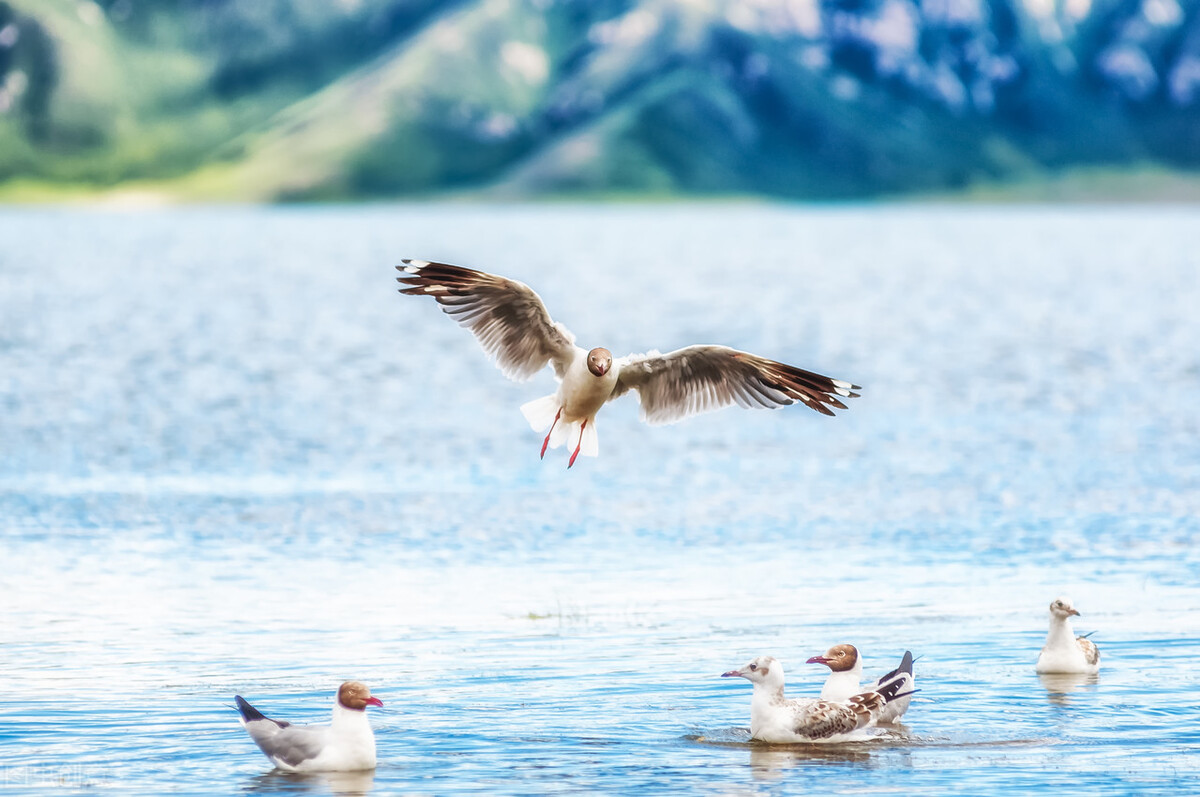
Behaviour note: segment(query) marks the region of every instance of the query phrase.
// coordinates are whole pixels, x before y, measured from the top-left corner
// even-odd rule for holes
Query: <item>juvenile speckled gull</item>
[[[1050,603],[1050,619],[1049,632],[1036,664],[1036,672],[1047,674],[1096,674],[1100,665],[1100,655],[1096,645],[1084,636],[1075,636],[1070,618],[1079,614],[1068,597],[1061,597]]]
[[[402,294],[432,296],[452,318],[475,334],[483,348],[508,378],[524,382],[549,364],[561,383],[555,394],[523,404],[522,411],[534,431],[548,430],[540,452],[574,441],[569,468],[579,454],[596,457],[599,449],[594,417],[604,404],[634,389],[639,392],[642,420],[652,424],[670,423],[698,413],[736,404],[746,408],[775,408],[799,402],[822,414],[833,415],[831,408],[847,409],[840,399],[857,396],[858,386],[724,346],[695,345],[664,354],[654,351],[615,359],[605,347],[586,350],[574,344],[574,336],[562,325],[553,321],[537,294],[523,283],[468,268],[406,258],[399,267]]]
[[[281,770],[301,772],[372,770],[376,765],[376,753],[374,736],[366,714],[366,706],[383,706],[379,699],[371,696],[369,689],[362,682],[348,681],[340,686],[334,706],[331,724],[298,726],[268,718],[239,696],[235,696],[241,723],[252,739],[273,764]]]
[[[772,656],[760,656],[741,668],[723,673],[722,677],[743,677],[753,684],[751,707],[751,738],[771,743],[832,742],[864,738],[860,731],[876,722],[881,712],[889,702],[909,694],[905,690],[906,678],[895,678],[876,689],[854,695],[843,701],[816,699],[787,699],[784,695],[784,672],[781,664]]]
[[[906,680],[902,692],[914,692],[915,680],[912,673],[913,658],[910,651],[906,651],[898,668],[865,685],[860,684],[863,668],[863,661],[856,647],[850,644],[841,644],[831,647],[823,656],[814,656],[806,661],[810,664],[822,664],[831,669],[819,696],[824,700],[843,701],[856,694],[866,691],[875,690],[897,678]],[[889,702],[880,713],[876,723],[897,723],[909,706],[911,695],[905,695]]]

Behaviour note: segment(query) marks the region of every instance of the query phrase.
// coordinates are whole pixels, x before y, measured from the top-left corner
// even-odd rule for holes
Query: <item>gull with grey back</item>
[[[695,414],[736,404],[745,408],[776,408],[799,402],[824,415],[834,415],[832,408],[847,409],[842,399],[858,396],[859,386],[724,346],[694,345],[664,354],[654,351],[614,359],[607,348],[582,349],[564,326],[553,321],[537,294],[522,282],[454,265],[406,258],[399,267],[402,294],[432,296],[453,319],[471,331],[506,376],[522,382],[549,365],[561,384],[554,394],[527,403],[520,408],[535,432],[547,431],[540,452],[566,444],[573,449],[567,465],[572,466],[579,455],[596,456],[599,452],[595,417],[604,404],[634,389],[640,396],[642,421],[652,424],[671,423]]]
[[[357,681],[347,681],[340,686],[333,709],[332,722],[328,725],[294,725],[285,721],[270,719],[252,706],[239,695],[235,696],[241,723],[255,743],[278,769],[296,772],[346,771],[370,770],[376,767],[376,753],[374,736],[366,714],[367,706],[383,706],[382,702],[371,694],[367,686]]]

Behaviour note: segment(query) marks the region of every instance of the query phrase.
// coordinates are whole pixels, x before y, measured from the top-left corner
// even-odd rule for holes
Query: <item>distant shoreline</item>
[[[162,182],[133,182],[101,187],[16,178],[0,184],[0,205],[84,205],[133,210],[186,205],[255,205],[378,204],[416,202],[473,202],[562,203],[583,202],[653,204],[736,202],[782,204],[957,203],[1200,204],[1200,174],[1149,167],[1140,169],[1079,168],[1055,175],[1001,182],[979,183],[958,191],[915,192],[846,198],[788,197],[758,194],[701,194],[666,192],[612,192],[590,191],[519,194],[494,188],[369,197],[327,197],[319,199],[270,199],[197,190],[188,177]]]

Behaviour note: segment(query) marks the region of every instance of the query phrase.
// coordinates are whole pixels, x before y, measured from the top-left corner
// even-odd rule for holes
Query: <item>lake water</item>
[[[692,793],[1174,793],[1195,790],[1200,767],[1200,212],[1195,207],[781,207],[749,205],[399,206],[110,212],[5,209],[0,221],[0,785],[19,792],[377,794],[609,792]],[[862,396],[834,419],[795,406],[772,412],[729,409],[661,428],[640,425],[634,396],[606,408],[599,420],[601,455],[568,469],[562,448],[538,460],[540,442],[517,408],[554,388],[548,372],[526,384],[509,383],[431,300],[397,295],[393,265],[408,256],[460,262],[527,281],[585,346],[604,345],[619,354],[708,342],[728,344],[862,384]],[[792,748],[748,744],[750,685],[718,675],[763,653],[782,659],[792,696],[817,694],[825,670],[802,662],[837,642],[855,642],[876,675],[913,650],[919,687],[902,730],[870,743]],[[273,717],[324,722],[339,681],[364,679],[386,707],[372,712],[380,764],[374,774],[310,778],[273,774],[229,707],[236,692]],[[1032,671],[1053,597],[1071,594],[1104,658],[1098,679],[1044,682]]]

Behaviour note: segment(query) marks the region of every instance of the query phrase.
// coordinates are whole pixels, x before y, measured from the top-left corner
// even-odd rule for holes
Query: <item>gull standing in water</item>
[[[1068,597],[1061,597],[1050,603],[1050,619],[1049,632],[1036,664],[1036,672],[1044,674],[1097,674],[1099,669],[1100,655],[1097,646],[1084,636],[1075,636],[1070,618],[1079,614]]]
[[[784,695],[784,672],[781,664],[772,656],[760,656],[741,668],[723,673],[722,677],[743,677],[753,684],[751,708],[751,735],[753,739],[771,743],[832,742],[863,738],[857,732],[875,723],[888,703],[912,693],[904,690],[907,682],[903,677],[895,678],[876,689],[853,695],[843,701],[812,699],[787,699]]]
[[[905,683],[902,691],[910,693],[914,691],[915,682],[912,671],[913,658],[910,651],[906,651],[899,667],[863,687],[860,683],[863,669],[863,663],[856,647],[850,644],[841,644],[831,647],[823,656],[814,656],[806,661],[810,664],[822,664],[831,669],[820,694],[822,700],[843,701],[864,691],[877,690],[894,679],[901,678]],[[889,701],[876,720],[877,723],[897,723],[910,705],[911,695],[906,695]]]
[[[299,772],[344,771],[372,770],[376,765],[375,739],[364,709],[368,706],[383,706],[382,702],[371,695],[368,687],[358,681],[347,681],[340,686],[334,706],[331,724],[298,726],[266,717],[240,696],[235,696],[241,723],[252,739],[273,764],[281,770]]]
[[[672,423],[688,416],[736,404],[746,408],[775,408],[799,402],[822,414],[833,415],[831,408],[846,409],[842,399],[858,396],[859,386],[724,346],[695,345],[664,354],[654,351],[615,359],[607,348],[584,349],[574,344],[574,336],[562,325],[553,321],[537,294],[523,283],[459,266],[405,258],[399,267],[402,294],[432,296],[452,318],[475,334],[483,348],[508,378],[525,381],[549,364],[561,383],[556,393],[527,403],[520,408],[535,432],[547,431],[540,453],[567,443],[574,446],[567,467],[580,455],[597,456],[599,447],[594,418],[604,404],[634,389],[639,392],[642,420],[652,424]]]

